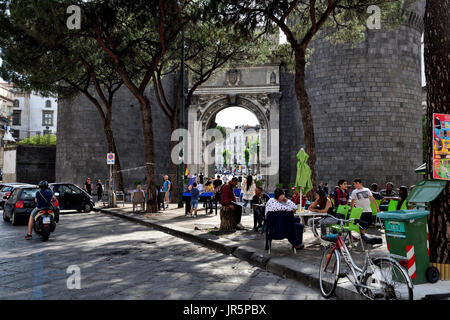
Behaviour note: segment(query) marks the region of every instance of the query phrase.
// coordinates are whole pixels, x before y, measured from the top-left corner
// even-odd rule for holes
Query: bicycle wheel
[[[411,280],[406,272],[397,261],[387,257],[382,257],[373,259],[372,262],[376,268],[372,274],[368,274],[362,282],[371,289],[365,289],[366,295],[370,298],[375,300],[413,300],[413,288]]]
[[[326,248],[320,263],[319,278],[321,294],[326,298],[328,298],[333,294],[335,290],[337,285],[340,268],[340,255],[338,251],[333,248]]]

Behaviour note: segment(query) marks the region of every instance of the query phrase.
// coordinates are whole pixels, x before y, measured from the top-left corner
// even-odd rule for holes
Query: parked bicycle
[[[359,219],[351,219],[347,220],[341,219],[328,215],[338,221],[340,226],[337,234],[327,234],[321,238],[328,241],[332,244],[325,246],[323,256],[321,260],[319,274],[321,294],[327,298],[333,294],[336,288],[339,279],[347,277],[351,283],[355,286],[359,294],[371,300],[379,299],[386,300],[413,300],[413,285],[407,273],[398,262],[389,256],[378,257],[371,257],[368,250],[365,249],[362,239],[360,239],[362,248],[365,254],[365,259],[364,266],[361,268],[356,265],[345,243],[345,238],[349,234],[342,235],[344,232],[344,224],[349,223],[354,223],[359,226]],[[348,272],[341,272],[341,256],[349,268]]]

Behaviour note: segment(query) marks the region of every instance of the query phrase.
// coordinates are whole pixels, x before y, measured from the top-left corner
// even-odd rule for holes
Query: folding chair
[[[271,251],[272,240],[279,240],[288,239],[292,246],[291,250],[292,249],[295,255],[296,254],[296,250],[294,246],[295,243],[301,243],[300,239],[303,237],[297,234],[304,231],[299,229],[296,224],[293,212],[279,211],[275,212],[268,212],[267,215],[265,224],[266,228],[266,242],[265,249],[269,256]]]

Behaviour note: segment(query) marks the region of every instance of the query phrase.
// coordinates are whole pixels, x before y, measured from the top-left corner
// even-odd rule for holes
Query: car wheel
[[[6,213],[4,209],[3,212],[3,219],[5,222],[9,222],[10,220],[10,218],[6,216]]]
[[[85,203],[83,206],[83,211],[87,213],[91,211],[92,209],[92,205],[89,203]]]
[[[14,210],[13,210],[11,214],[11,221],[12,225],[16,226],[17,224],[18,226],[18,222],[16,214]]]

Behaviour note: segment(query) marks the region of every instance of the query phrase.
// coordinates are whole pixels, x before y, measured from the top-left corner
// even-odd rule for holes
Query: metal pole
[[[184,29],[182,32],[182,37],[181,60],[181,96],[180,103],[179,126],[180,128],[184,128],[184,110],[185,98],[184,94],[185,94],[184,88],[185,84],[185,46]],[[182,197],[184,186],[184,163],[182,157],[181,165],[179,165],[178,184],[178,208],[183,208],[183,203]],[[182,156],[183,158],[186,151],[183,147],[182,152]],[[183,145],[185,142],[183,140]]]

